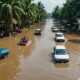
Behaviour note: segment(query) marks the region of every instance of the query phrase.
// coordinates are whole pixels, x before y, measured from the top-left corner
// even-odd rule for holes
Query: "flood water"
[[[19,34],[15,37],[10,37],[2,39],[0,39],[0,47],[5,47],[9,49],[10,49],[10,54],[5,59],[1,59],[0,62],[0,80],[80,80],[80,35],[69,34],[65,34],[65,36],[67,40],[65,43],[55,43],[54,39],[55,33],[51,32],[51,26],[54,26],[52,19],[48,19],[45,23],[46,24],[42,24],[34,25],[35,26],[29,29],[23,29],[23,32]],[[51,53],[53,49],[53,48],[56,44],[60,44],[65,45],[68,50],[70,53],[70,62],[68,63],[63,64],[63,63],[54,64],[53,57],[52,59]],[[28,35],[27,36],[32,42],[33,43],[29,46],[28,47],[24,46],[18,46],[17,43],[19,42],[20,38],[24,36],[24,35]],[[43,29],[42,34],[41,36],[37,36],[33,35],[34,32],[37,27],[38,29],[38,27]]]

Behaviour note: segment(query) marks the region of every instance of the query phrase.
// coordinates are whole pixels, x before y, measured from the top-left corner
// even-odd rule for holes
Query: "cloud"
[[[51,12],[55,6],[56,8],[57,4],[58,6],[62,6],[63,2],[64,4],[66,0],[34,0],[34,2],[37,2],[41,1],[44,5],[47,12]]]

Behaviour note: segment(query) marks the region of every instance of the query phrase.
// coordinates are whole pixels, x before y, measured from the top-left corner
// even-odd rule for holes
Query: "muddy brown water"
[[[51,26],[53,26],[53,24],[52,19],[50,19],[46,21],[45,24],[43,24],[33,25],[35,26],[31,28],[27,30],[28,29],[23,29],[23,32],[19,34],[15,37],[11,37],[2,39],[0,39],[0,47],[5,47],[9,49],[10,49],[10,54],[5,59],[1,59],[0,62],[0,80],[80,80],[80,40],[80,36],[78,35],[71,35],[69,34],[65,35],[65,36],[67,40],[65,43],[55,43],[54,38],[55,33],[52,33],[51,30]],[[62,64],[64,63],[58,64],[54,64],[53,57],[52,59],[51,53],[53,49],[53,48],[56,44],[60,44],[65,45],[68,50],[70,53],[70,62],[68,63]],[[31,41],[32,39],[32,44],[28,47],[23,46],[23,47],[17,45],[18,41],[19,43],[20,38],[24,36],[24,35],[28,35],[27,36]],[[37,36],[33,35],[34,31],[37,28],[35,27],[39,27],[43,29],[42,34],[41,36]]]

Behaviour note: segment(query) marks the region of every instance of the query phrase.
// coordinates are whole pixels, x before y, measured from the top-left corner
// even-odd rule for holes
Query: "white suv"
[[[57,63],[58,62],[69,62],[69,54],[65,47],[66,46],[60,45],[58,45],[54,47],[54,53],[53,51],[54,59]]]
[[[65,37],[64,37],[63,33],[61,33],[59,32],[55,34],[55,40],[58,41],[65,41]]]

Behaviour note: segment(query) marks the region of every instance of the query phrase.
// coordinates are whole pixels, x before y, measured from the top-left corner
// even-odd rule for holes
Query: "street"
[[[79,41],[74,42],[74,39],[79,39],[79,35],[64,34],[66,35],[64,36],[68,39],[67,42],[63,43],[56,43],[54,39],[55,33],[53,32],[51,32],[51,27],[55,24],[52,21],[52,19],[48,19],[45,23],[41,28],[43,29],[42,34],[41,36],[37,36],[33,35],[33,33],[35,29],[33,28],[32,28],[28,30],[29,33],[24,32],[15,38],[16,39],[10,38],[6,40],[6,38],[2,41],[1,39],[0,41],[0,45],[6,46],[7,47],[12,51],[9,56],[5,59],[0,61],[0,80],[79,80],[80,76],[80,45]],[[61,44],[66,46],[66,47],[70,53],[69,56],[70,54],[70,62],[68,63],[59,63],[55,64],[53,58],[52,53],[51,53],[55,45],[58,45],[56,44]],[[28,34],[26,35],[31,39],[32,39],[33,44],[28,48],[24,47],[20,47],[16,45],[19,40],[20,37],[24,35]],[[10,45],[7,44],[8,40]],[[12,40],[14,41],[11,41]]]

